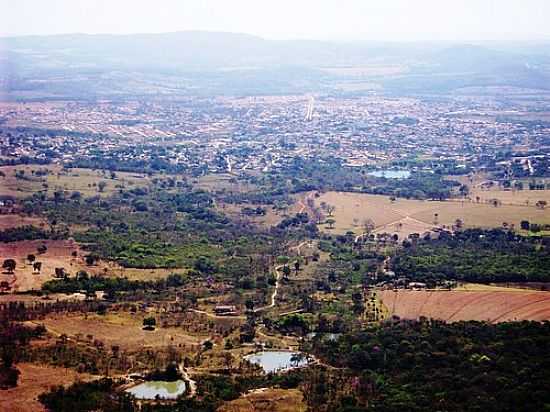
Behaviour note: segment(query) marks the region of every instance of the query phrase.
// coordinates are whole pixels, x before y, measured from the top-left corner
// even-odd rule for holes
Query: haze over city
[[[550,12],[550,3],[544,0],[428,0],[418,1],[402,0],[368,1],[359,0],[325,1],[307,0],[303,1],[205,0],[163,0],[159,1],[125,0],[110,1],[106,0],[88,1],[56,0],[21,0],[17,1],[1,0],[0,34],[7,35],[82,33],[107,33],[118,34],[167,32],[195,30],[246,33],[272,39],[370,40],[395,41],[428,41],[533,40],[550,39],[550,26],[546,23]]]

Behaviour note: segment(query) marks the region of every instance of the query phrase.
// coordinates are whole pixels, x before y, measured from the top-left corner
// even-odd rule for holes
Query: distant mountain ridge
[[[29,86],[26,79],[48,77],[73,78],[71,87],[75,85],[79,74],[101,75],[114,72],[121,73],[139,72],[149,75],[191,76],[200,88],[205,86],[214,90],[216,84],[231,84],[231,92],[248,92],[247,81],[259,92],[288,91],[300,85],[296,92],[315,89],[319,85],[346,79],[347,74],[329,74],[319,70],[328,67],[360,67],[372,65],[400,65],[408,67],[407,74],[365,76],[379,83],[386,90],[397,92],[445,91],[467,86],[508,85],[520,87],[550,88],[550,48],[548,44],[530,45],[524,53],[516,44],[514,47],[433,43],[335,42],[311,40],[270,40],[248,34],[216,32],[188,31],[154,34],[108,35],[71,34],[48,36],[0,37],[0,74],[10,90]]]

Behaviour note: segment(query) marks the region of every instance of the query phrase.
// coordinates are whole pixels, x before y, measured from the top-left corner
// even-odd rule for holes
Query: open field
[[[477,292],[482,291],[491,291],[495,292],[500,291],[508,292],[513,291],[525,291],[528,287],[521,288],[513,286],[514,287],[509,287],[504,285],[492,284],[467,283],[466,283],[459,283],[457,287],[453,290],[458,291],[473,291]],[[532,290],[537,290],[536,288]]]
[[[224,190],[229,192],[244,193],[253,190],[255,186],[242,181],[232,174],[227,173],[225,174],[211,174],[199,177],[192,182],[194,186],[198,189],[214,192]]]
[[[533,206],[537,201],[542,200],[550,202],[550,190],[528,190],[529,182],[532,181],[548,183],[548,178],[522,179],[518,179],[525,185],[523,190],[504,189],[497,186],[487,188],[482,185],[491,180],[487,174],[481,173],[470,176],[446,176],[447,179],[457,181],[468,186],[470,191],[468,197],[475,201],[477,196],[480,198],[480,202],[484,203],[492,199],[498,199],[505,205],[515,205],[524,206],[529,205]]]
[[[133,315],[122,313],[121,314],[95,315],[81,316],[83,315],[68,316],[64,315],[50,316],[40,321],[51,334],[58,335],[65,334],[69,337],[79,337],[84,340],[88,334],[93,335],[93,339],[97,339],[105,343],[109,347],[117,345],[126,350],[135,350],[150,347],[182,346],[189,347],[199,345],[202,339],[187,334],[180,328],[157,328],[153,331],[147,331],[142,329],[143,316],[138,314]]]
[[[1,391],[0,402],[0,410],[12,412],[30,412],[45,411],[44,407],[37,399],[38,395],[49,390],[51,386],[58,385],[69,385],[78,380],[87,380],[93,378],[89,375],[85,374],[80,374],[73,370],[50,366],[25,363],[19,363],[15,365],[21,373],[17,387]]]
[[[116,186],[133,187],[146,186],[149,182],[149,178],[145,175],[136,173],[116,172],[116,178],[112,179],[107,172],[105,175],[99,171],[95,171],[88,169],[68,169],[66,173],[62,172],[58,175],[48,175],[49,192],[61,189],[69,191],[79,191],[85,196],[89,196],[100,195],[104,196],[109,195],[118,190]],[[101,182],[107,184],[101,193],[97,186]]]
[[[167,277],[170,273],[184,273],[184,269],[148,269],[124,268],[113,262],[100,261],[92,266],[86,265],[84,257],[89,253],[82,250],[78,244],[71,240],[34,240],[32,241],[22,241],[6,243],[0,243],[0,260],[13,258],[16,262],[16,268],[13,275],[2,272],[0,274],[0,281],[9,281],[12,291],[23,291],[40,289],[43,283],[54,278],[55,268],[64,268],[69,275],[73,276],[82,269],[90,275],[102,275],[114,277],[126,277],[131,280],[153,280]],[[32,264],[26,259],[29,254],[35,254],[37,262],[42,262],[42,267],[40,273],[34,272]],[[41,245],[46,245],[47,249],[45,253],[38,255],[37,248]],[[72,256],[75,251],[77,256]]]
[[[303,399],[303,395],[298,389],[290,389],[286,390],[282,389],[262,388],[248,392],[237,399],[227,403],[218,408],[217,412],[305,412],[307,409]]]
[[[509,291],[435,291],[385,290],[378,293],[383,304],[388,310],[390,315],[395,315],[407,319],[415,319],[420,317],[435,318],[447,321],[475,320],[482,321],[495,322],[530,320],[541,321],[550,319],[550,292],[524,291],[513,290]]]
[[[6,166],[0,167],[5,176],[0,178],[0,195],[12,196],[22,198],[29,196],[38,191],[46,190],[50,196],[56,191],[61,190],[70,192],[77,191],[86,197],[98,195],[107,196],[118,190],[118,187],[133,187],[146,186],[149,182],[149,178],[145,175],[134,173],[116,172],[116,176],[113,180],[107,171],[104,175],[101,170],[81,169],[64,169],[60,166],[54,165],[21,165],[17,166]],[[24,171],[24,178],[18,178],[14,175],[16,171]],[[37,176],[34,172],[46,171],[47,175]],[[106,185],[101,192],[98,186],[102,182]]]
[[[483,190],[476,186],[471,192],[469,197],[475,200],[478,195],[481,202],[485,202],[491,199],[497,199],[501,201],[503,205],[518,205],[522,206],[529,205],[534,206],[538,200],[544,200],[550,203],[550,190],[505,190],[496,188],[492,188],[487,190]]]
[[[466,227],[501,227],[503,222],[514,225],[519,228],[520,220],[528,220],[532,223],[550,223],[550,209],[540,210],[533,206],[508,205],[504,204],[497,208],[488,204],[463,201],[433,201],[398,199],[394,202],[390,201],[388,196],[357,193],[333,192],[328,192],[315,199],[316,206],[320,206],[321,202],[325,202],[336,207],[333,217],[336,221],[333,230],[327,229],[322,224],[322,230],[337,233],[352,231],[357,234],[363,233],[362,224],[365,219],[372,219],[375,223],[377,232],[399,233],[402,237],[414,232],[421,233],[434,227],[434,223],[437,215],[437,226],[452,226],[457,219],[461,219]]]
[[[241,220],[250,222],[254,224],[269,227],[274,226],[281,222],[284,218],[283,214],[274,210],[269,206],[264,206],[256,204],[239,204],[221,203],[217,205],[218,210],[234,220]],[[266,210],[266,215],[245,215],[241,212],[244,207],[254,208],[260,206]]]
[[[408,72],[409,68],[405,65],[374,64],[362,66],[326,67],[321,68],[322,71],[335,75],[342,76],[349,76],[357,78],[377,76],[385,76],[402,74]]]
[[[10,275],[3,272],[0,275],[0,281],[8,281],[14,291],[23,291],[35,289],[39,289],[45,281],[53,279],[56,267],[63,267],[67,271],[72,274],[81,269],[93,272],[86,267],[83,261],[79,263],[79,259],[72,256],[73,251],[80,255],[82,255],[76,242],[59,240],[36,240],[32,241],[22,241],[6,243],[0,243],[0,260],[11,258],[16,261],[16,268],[14,274]],[[41,262],[42,266],[40,274],[34,273],[32,264],[28,262],[27,257],[30,254],[35,254],[37,262]],[[38,254],[37,249],[40,245],[46,245],[47,251],[42,254]]]
[[[46,223],[44,220],[37,217],[33,217],[23,216],[16,214],[8,214],[4,215],[0,215],[0,230],[5,230],[11,228],[16,228],[16,227],[32,225],[38,227],[43,227]]]

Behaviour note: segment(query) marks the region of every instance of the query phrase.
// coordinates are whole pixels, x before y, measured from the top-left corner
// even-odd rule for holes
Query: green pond
[[[162,381],[148,381],[137,385],[126,390],[126,392],[130,393],[139,399],[154,399],[158,397],[164,399],[175,399],[186,391],[186,384],[184,380],[172,381],[174,382]]]

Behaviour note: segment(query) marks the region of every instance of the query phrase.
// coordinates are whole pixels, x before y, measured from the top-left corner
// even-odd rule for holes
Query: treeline
[[[354,376],[353,393],[347,396],[342,394],[342,400],[321,397],[319,407],[313,409],[322,411],[335,410],[357,411],[364,410],[387,411],[485,411],[489,412],[518,411],[543,411],[550,403],[550,359],[547,355],[547,349],[550,345],[550,323],[525,322],[492,324],[471,321],[448,324],[441,321],[401,321],[393,320],[378,327],[343,335],[336,343],[320,339],[314,340],[313,349],[315,354],[331,365],[351,372]]]
[[[58,301],[50,300],[42,301],[24,302],[20,301],[0,302],[0,322],[5,321],[27,321],[39,319],[43,319],[48,313],[60,313],[79,312],[83,313],[90,312],[96,312],[102,309],[106,305],[98,301],[87,301],[65,300]]]
[[[206,192],[183,187],[175,193],[155,187],[150,188],[135,188],[118,192],[109,197],[90,199],[76,199],[60,196],[52,198],[37,195],[27,199],[24,205],[25,209],[46,216],[53,222],[88,226],[88,230],[74,234],[76,240],[87,245],[89,252],[102,258],[117,261],[121,266],[141,268],[173,268],[192,267],[198,257],[203,256],[213,259],[219,259],[224,254],[229,255],[237,253],[270,253],[274,243],[269,242],[270,234],[251,225],[243,226],[232,221],[214,209],[212,196]]]
[[[111,151],[107,153],[102,153],[96,156],[83,157],[79,157],[67,164],[65,167],[71,168],[104,169],[104,170],[137,173],[141,173],[152,174],[161,171],[176,174],[185,172],[187,169],[186,165],[172,163],[164,157],[157,146],[143,146],[127,150]],[[150,158],[141,158],[144,152],[153,152]]]
[[[10,228],[0,231],[0,242],[6,243],[27,240],[48,239],[52,238],[52,233],[36,227],[31,225],[26,225],[13,228]],[[63,236],[60,234],[56,234],[54,237]]]
[[[405,241],[404,248],[400,249],[392,260],[391,265],[397,276],[408,278],[434,285],[445,280],[454,280],[483,283],[504,282],[550,281],[550,260],[549,239],[538,240],[519,236],[510,231],[496,229],[492,230],[469,229],[451,234],[442,231],[438,239],[419,239],[413,242]]]
[[[14,158],[0,158],[0,166],[9,166],[28,165],[32,164],[41,165],[46,165],[51,163],[52,159],[50,158],[40,158],[25,156]]]
[[[348,167],[339,159],[329,157],[321,159],[306,159],[298,157],[290,160],[279,169],[263,177],[259,183],[264,187],[269,187],[271,191],[283,191],[287,193],[296,193],[315,190],[325,191],[329,190],[378,194],[407,198],[443,200],[452,196],[453,189],[461,185],[457,182],[446,180],[439,174],[433,173],[413,172],[408,178],[396,179],[372,176],[366,168],[360,168]]]
[[[19,360],[18,357],[27,345],[28,346],[32,339],[36,339],[41,337],[45,334],[46,330],[43,326],[31,327],[11,322],[3,319],[0,323],[0,389],[6,389],[17,386],[20,371],[13,365]]]
[[[399,179],[371,176],[367,168],[348,167],[339,159],[329,157],[321,159],[306,159],[298,157],[288,160],[276,169],[262,176],[248,179],[252,183],[262,189],[241,193],[221,193],[223,200],[230,203],[248,203],[268,205],[274,205],[282,203],[292,204],[291,194],[312,191],[334,191],[355,192],[386,195],[405,198],[443,200],[452,197],[454,189],[460,186],[458,182],[445,180],[440,173],[414,172],[407,178]]]
[[[59,412],[86,411],[134,411],[133,403],[131,395],[121,392],[113,396],[116,387],[122,383],[108,378],[102,379],[90,382],[78,382],[66,388],[63,385],[55,387],[49,392],[39,395],[38,400],[49,410]]]
[[[82,291],[89,293],[98,291],[117,292],[125,292],[141,290],[149,290],[161,291],[173,287],[179,287],[184,285],[185,281],[185,277],[178,274],[170,274],[166,279],[162,279],[147,281],[130,280],[126,278],[117,278],[97,276],[88,277],[78,276],[74,278],[69,278],[52,280],[45,282],[42,286],[42,291],[53,293],[74,293]]]
[[[405,159],[393,160],[390,164],[401,168],[412,169],[428,169],[433,170],[434,173],[438,175],[466,175],[472,172],[474,170],[468,165],[461,165],[454,159],[434,159],[424,160],[414,158],[416,159]]]

